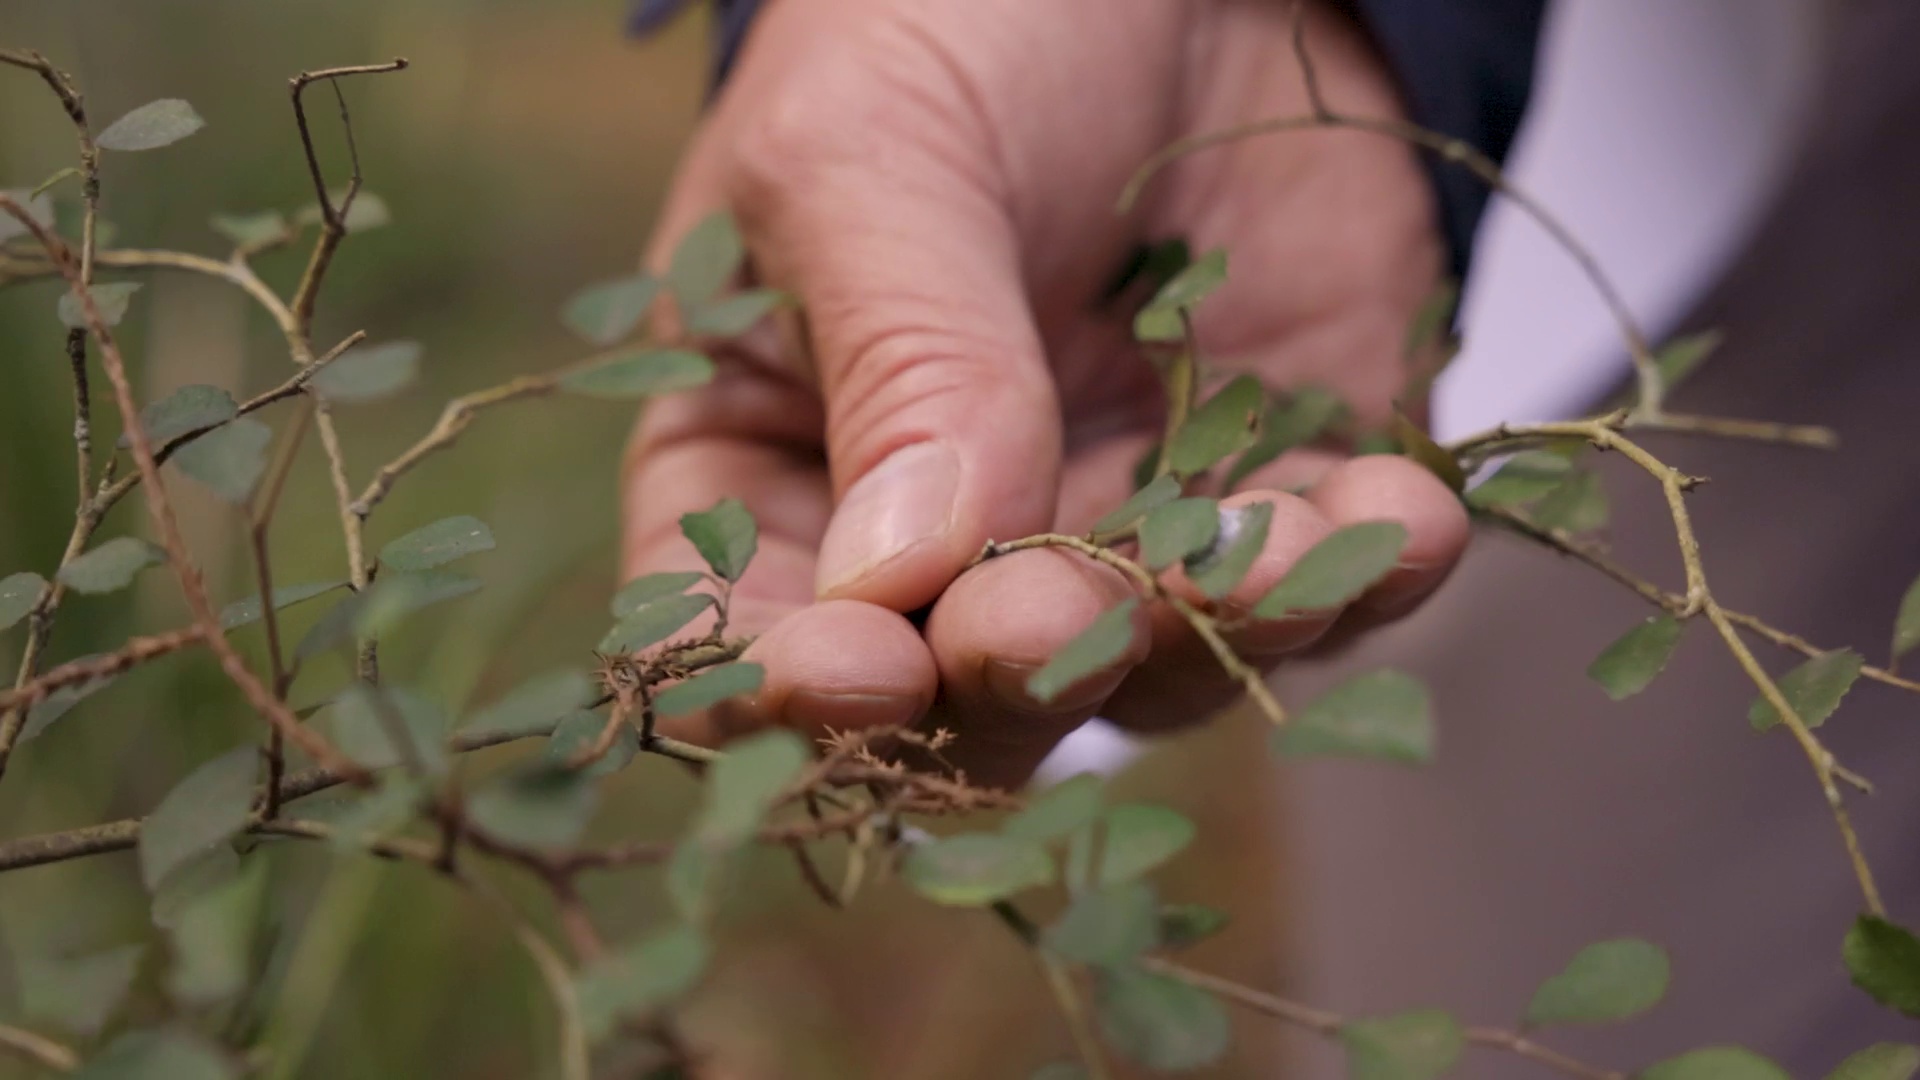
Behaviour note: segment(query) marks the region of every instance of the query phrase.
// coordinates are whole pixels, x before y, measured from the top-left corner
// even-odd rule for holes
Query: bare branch
[[[70,1073],[79,1068],[80,1059],[72,1049],[50,1038],[28,1030],[10,1025],[0,1024],[0,1045],[33,1062],[60,1073]]]

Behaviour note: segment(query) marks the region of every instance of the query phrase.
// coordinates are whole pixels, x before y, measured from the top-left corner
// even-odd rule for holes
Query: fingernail
[[[783,726],[803,731],[847,730],[906,725],[918,719],[922,703],[916,696],[881,693],[831,693],[812,691],[795,691],[787,696],[782,711]]]
[[[1007,708],[1027,713],[1048,715],[1080,711],[1097,705],[1113,692],[1127,673],[1126,669],[1091,675],[1083,679],[1052,700],[1042,705],[1027,691],[1027,682],[1042,665],[992,658],[983,662],[982,681],[989,694]]]
[[[854,484],[836,509],[821,546],[816,575],[817,593],[824,595],[854,583],[916,543],[942,533],[951,525],[959,475],[958,459],[950,446],[939,442],[921,442],[897,450]]]

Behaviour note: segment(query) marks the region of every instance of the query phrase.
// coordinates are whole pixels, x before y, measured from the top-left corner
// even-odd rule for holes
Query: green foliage
[[[1168,454],[1169,468],[1178,476],[1186,477],[1205,471],[1226,458],[1251,446],[1257,435],[1257,421],[1264,404],[1264,391],[1259,381],[1252,376],[1243,375],[1237,377],[1194,410],[1173,437]]]
[[[1274,733],[1275,751],[1289,757],[1329,756],[1367,758],[1406,764],[1424,764],[1432,759],[1435,739],[1426,688],[1419,680],[1396,670],[1380,670],[1350,677],[1298,711],[1289,722]]]
[[[352,203],[345,208],[342,220],[346,232],[350,234],[384,226],[391,222],[391,212],[383,198],[369,191],[361,190],[356,194]],[[318,203],[303,206],[293,217],[294,224],[302,226],[317,226],[325,219]],[[329,200],[338,213],[346,194],[345,190],[329,192]]]
[[[422,571],[431,569],[470,555],[493,550],[496,546],[493,534],[486,524],[471,516],[461,515],[440,520],[410,532],[387,543],[379,550],[379,560],[384,569],[402,571]]]
[[[288,235],[292,227],[283,214],[276,209],[247,215],[213,214],[209,222],[212,228],[240,248],[253,248],[274,242]]]
[[[1348,410],[1344,400],[1330,390],[1314,386],[1295,388],[1287,399],[1271,406],[1262,418],[1258,437],[1235,462],[1224,481],[1226,490],[1234,490],[1255,471],[1276,460],[1287,451],[1313,443],[1345,418]]]
[[[690,836],[713,847],[735,846],[751,838],[780,797],[799,776],[810,758],[806,743],[789,731],[773,729],[731,743],[728,753],[712,767],[705,790],[706,802]]]
[[[131,537],[120,537],[106,542],[78,557],[61,569],[57,576],[60,582],[81,593],[98,594],[116,591],[130,585],[140,570],[165,562],[165,552],[147,541]]]
[[[1141,559],[1150,569],[1158,570],[1203,552],[1212,545],[1219,529],[1220,507],[1216,500],[1208,498],[1182,498],[1156,508],[1146,516],[1139,529]]]
[[[419,343],[407,340],[397,340],[376,345],[361,345],[350,349],[313,376],[312,382],[330,401],[356,403],[378,400],[393,395],[413,383],[417,379],[422,348]]]
[[[1140,603],[1137,598],[1131,597],[1096,617],[1092,623],[1061,648],[1039,669],[1027,678],[1026,691],[1041,703],[1051,702],[1066,690],[1085,679],[1110,667],[1123,656],[1133,642],[1135,631],[1133,620]]]
[[[428,571],[420,572],[399,572],[383,576],[363,592],[350,595],[336,604],[311,627],[295,648],[296,659],[305,659],[350,643],[356,637],[374,640],[387,633],[411,615],[434,604],[468,595],[481,587],[479,580],[450,572]]]
[[[23,571],[14,573],[0,579],[0,631],[6,630],[26,616],[37,601],[46,584],[45,579],[36,573]]]
[[[1095,821],[1100,814],[1103,800],[1103,782],[1097,774],[1082,773],[1061,782],[1028,801],[1024,807],[1001,824],[1001,832],[1008,836],[1037,843],[1050,843],[1064,838]]]
[[[1257,502],[1249,505],[1224,511],[1218,536],[1213,550],[1190,562],[1185,568],[1190,580],[1209,598],[1218,599],[1224,597],[1240,584],[1263,549],[1269,534],[1274,508],[1272,502]]]
[[[695,306],[687,320],[689,333],[709,337],[735,337],[752,329],[788,299],[784,293],[773,289],[755,289],[740,292]]]
[[[1188,311],[1226,282],[1227,255],[1223,249],[1216,249],[1207,252],[1174,275],[1137,314],[1134,326],[1136,338],[1149,342],[1176,342],[1183,339],[1184,331],[1179,312]]]
[[[327,710],[327,727],[336,745],[345,755],[368,768],[388,768],[405,765],[411,770],[417,768],[432,776],[444,776],[449,764],[445,743],[447,722],[443,709],[417,694],[394,687],[376,687],[358,681],[341,690]]]
[[[559,388],[575,394],[611,400],[629,400],[688,389],[705,384],[711,380],[715,370],[712,361],[702,354],[683,349],[641,348],[613,354],[563,374],[558,380]]]
[[[1202,1068],[1221,1059],[1228,1046],[1232,1028],[1225,1011],[1211,994],[1169,977],[1132,967],[1101,968],[1096,979],[1096,1001],[1102,1034],[1108,1045],[1124,1058],[1151,1070],[1172,1071]]]
[[[1662,346],[1655,354],[1654,359],[1664,390],[1671,391],[1677,387],[1717,351],[1725,337],[1719,330],[1708,330],[1675,339]]]
[[[1842,649],[1811,658],[1775,681],[1779,691],[1796,715],[1810,728],[1818,728],[1836,711],[1842,699],[1858,678],[1865,659],[1855,651]],[[1755,731],[1764,731],[1780,723],[1780,715],[1763,696],[1758,696],[1750,706],[1747,718]]]
[[[1159,943],[1159,912],[1153,888],[1142,881],[1119,883],[1082,893],[1057,921],[1042,932],[1041,945],[1065,958],[1079,963],[1115,965],[1132,961]]]
[[[1226,912],[1204,904],[1185,903],[1164,905],[1159,911],[1159,937],[1162,945],[1170,949],[1183,948],[1215,936],[1227,928],[1231,920]]]
[[[94,283],[88,290],[101,321],[108,327],[116,327],[127,313],[133,295],[143,287],[139,282]],[[56,312],[62,324],[71,329],[84,329],[88,326],[84,304],[70,291],[62,293],[57,301]]]
[[[598,651],[609,654],[637,652],[664,640],[684,627],[714,603],[713,598],[705,594],[672,594],[653,600],[634,609],[619,621],[597,645]]]
[[[204,126],[205,122],[187,101],[175,98],[152,101],[121,116],[100,133],[95,140],[99,148],[116,151],[140,151],[164,147],[192,135]]]
[[[546,761],[514,768],[488,779],[473,792],[467,807],[470,820],[490,836],[507,843],[539,849],[561,848],[577,843],[598,804],[592,780],[578,772]]]
[[[1431,1080],[1446,1073],[1459,1058],[1465,1046],[1464,1033],[1455,1018],[1439,1010],[1417,1010],[1382,1018],[1357,1021],[1343,1025],[1339,1034],[1346,1051],[1348,1080]]]
[[[334,833],[328,840],[335,851],[344,854],[357,854],[399,831],[419,813],[428,793],[424,784],[400,773],[391,772],[382,776],[376,790],[354,800],[330,820]]]
[[[131,944],[73,957],[22,956],[18,959],[17,984],[21,996],[20,1005],[27,1019],[87,1037],[97,1034],[126,997],[139,970],[146,948],[141,944]]]
[[[1614,700],[1623,700],[1644,690],[1664,669],[1678,644],[1683,628],[1679,620],[1665,613],[1647,618],[1607,647],[1587,669],[1587,675]]]
[[[70,1075],[78,1080],[236,1080],[241,1074],[216,1047],[197,1036],[176,1028],[151,1028],[124,1032]]]
[[[474,733],[490,732],[528,734],[546,731],[562,718],[589,702],[595,689],[592,680],[577,670],[567,669],[547,672],[529,678],[491,704],[469,715],[461,724],[464,730]]]
[[[744,246],[732,216],[723,211],[708,216],[692,228],[673,253],[666,280],[678,302],[685,308],[702,304],[714,298],[733,280],[744,262]]]
[[[1094,534],[1113,532],[1135,524],[1147,513],[1180,497],[1182,488],[1179,479],[1170,475],[1156,477],[1137,490],[1120,506],[1097,521],[1090,531]]]
[[[173,463],[184,473],[207,487],[226,502],[242,506],[247,502],[267,465],[266,451],[274,436],[270,428],[246,416],[231,421],[186,444],[172,456]]]
[[[1716,1046],[1697,1049],[1650,1066],[1639,1074],[1641,1080],[1789,1080],[1788,1074],[1777,1065],[1750,1050],[1735,1046]]]
[[[1109,808],[1102,818],[1105,826],[1098,867],[1097,884],[1111,886],[1134,880],[1152,871],[1184,850],[1197,834],[1194,824],[1184,816],[1166,807],[1140,803],[1122,803]]]
[[[244,872],[196,897],[181,909],[171,928],[173,964],[168,977],[168,990],[175,1000],[187,1006],[205,1006],[224,1001],[241,991],[250,979],[255,925],[265,896],[266,864],[257,860]]]
[[[77,684],[70,684],[57,689],[29,710],[19,735],[19,742],[24,743],[38,736],[49,726],[81,701],[102,689],[114,680],[110,677],[93,679]]]
[[[663,572],[640,576],[630,581],[617,592],[610,602],[610,612],[615,619],[623,618],[641,606],[656,599],[680,593],[706,579],[700,572]]]
[[[1402,453],[1422,466],[1438,478],[1457,494],[1464,490],[1467,476],[1458,460],[1396,407],[1393,414],[1393,431]]]
[[[727,699],[757,692],[763,682],[765,671],[761,665],[748,662],[737,662],[712,668],[663,690],[654,699],[655,714],[663,717],[679,715],[705,709]]]
[[[1664,997],[1671,969],[1666,952],[1658,946],[1640,939],[1627,938],[1595,943],[1578,952],[1563,971],[1543,983],[1535,993],[1526,1014],[1529,1025],[1566,1024],[1601,1024],[1624,1020],[1654,1007]]]
[[[155,889],[173,870],[195,856],[236,836],[246,825],[252,801],[258,760],[255,748],[249,745],[231,751],[200,765],[169,792],[145,821],[139,835],[138,851],[142,877],[149,890]]]
[[[346,580],[277,586],[272,590],[272,603],[274,610],[281,610],[347,586]],[[261,620],[265,614],[259,596],[253,596],[231,603],[221,611],[221,622],[224,629],[233,630]]]
[[[1395,522],[1367,522],[1339,528],[1306,551],[1288,572],[1255,606],[1255,616],[1272,620],[1293,612],[1335,609],[1358,597],[1392,571],[1409,537],[1405,527]]]
[[[545,754],[546,762],[556,766],[565,766],[590,751],[600,738],[607,722],[605,717],[587,710],[578,710],[562,718],[547,741]],[[614,741],[605,753],[580,770],[587,777],[598,777],[616,772],[626,767],[640,751],[639,735],[630,724],[623,722],[616,726]]]
[[[725,498],[706,511],[684,514],[680,519],[681,530],[715,574],[728,582],[738,582],[757,550],[757,526],[755,520],[738,499]]]
[[[1484,508],[1520,506],[1537,500],[1561,486],[1573,472],[1573,464],[1566,456],[1543,450],[1527,450],[1513,455],[1489,478],[1466,493],[1467,501],[1474,506]]]
[[[1826,1080],[1909,1080],[1920,1071],[1920,1047],[1893,1043],[1878,1043],[1854,1053],[1827,1075]]]
[[[226,390],[208,385],[193,384],[182,387],[166,397],[145,406],[140,413],[141,423],[154,444],[159,445],[179,436],[216,427],[233,419],[238,413],[237,403]]]
[[[956,906],[983,906],[1052,882],[1056,876],[1053,861],[1039,844],[1015,837],[988,833],[967,833],[929,841],[911,850],[902,867],[903,878],[920,894],[938,903]]]
[[[697,984],[709,965],[711,950],[704,936],[689,927],[671,927],[594,962],[579,973],[575,987],[582,1021],[590,1038],[600,1039],[611,1033],[619,1019],[640,1016],[677,1001]]]
[[[607,346],[625,339],[649,312],[661,288],[658,280],[644,274],[637,274],[596,284],[583,290],[570,299],[562,313],[562,321],[571,330],[590,343]]]
[[[1912,1017],[1920,1017],[1920,938],[1907,928],[1875,915],[1860,915],[1846,936],[1842,951],[1845,965],[1855,984],[1884,1006]]]

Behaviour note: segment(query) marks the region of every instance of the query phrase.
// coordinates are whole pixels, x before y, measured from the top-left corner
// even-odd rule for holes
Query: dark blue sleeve
[[[1508,152],[1530,95],[1536,45],[1546,0],[1350,0],[1353,8],[1370,30],[1402,87],[1411,119],[1422,126],[1462,140],[1500,162]],[[1426,156],[1455,275],[1463,277],[1469,261],[1474,234],[1489,197],[1485,186],[1463,168]],[[714,86],[726,78],[762,0],[715,0]],[[692,0],[638,0],[629,23],[633,34],[648,34],[659,28]]]

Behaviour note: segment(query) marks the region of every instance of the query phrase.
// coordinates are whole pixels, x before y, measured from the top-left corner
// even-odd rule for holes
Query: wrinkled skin
[[[1102,297],[1138,243],[1184,235],[1195,249],[1228,248],[1232,280],[1199,311],[1198,338],[1214,366],[1256,372],[1272,387],[1318,382],[1343,392],[1369,421],[1381,421],[1406,377],[1399,350],[1407,321],[1433,287],[1442,259],[1430,195],[1413,156],[1398,143],[1365,134],[1323,131],[1249,141],[1186,159],[1162,176],[1130,217],[1113,211],[1124,181],[1151,152],[1176,138],[1251,118],[1305,112],[1306,95],[1278,0],[772,0],[684,164],[650,254],[655,266],[702,216],[730,207],[747,239],[754,279],[795,293],[806,315],[770,321],[741,342],[712,386],[651,405],[634,438],[625,475],[624,575],[700,566],[676,519],[730,494],[743,499],[762,525],[760,553],[736,594],[733,630],[762,634],[748,655],[768,668],[762,692],[667,729],[707,744],[772,724],[807,732],[920,721],[957,732],[949,757],[980,783],[1018,785],[1063,735],[1096,714],[1141,731],[1197,722],[1236,694],[1189,629],[1164,605],[1142,606],[1127,655],[1044,706],[1024,694],[1024,677],[1130,589],[1119,573],[1062,550],[1023,551],[961,572],[986,540],[1082,529],[1129,494],[1131,469],[1165,421],[1156,378],[1129,339],[1127,311]],[[1394,519],[1411,531],[1399,568],[1347,609],[1245,626],[1232,643],[1265,668],[1331,635],[1342,638],[1407,612],[1439,584],[1467,542],[1464,512],[1439,482],[1406,459],[1297,452],[1259,472],[1228,504],[1274,503],[1272,535],[1229,606],[1251,604],[1317,539],[1345,523]],[[1348,112],[1388,116],[1400,111],[1390,80],[1358,29],[1330,9],[1308,8],[1308,39],[1327,99]],[[921,629],[901,615],[932,606]]]

